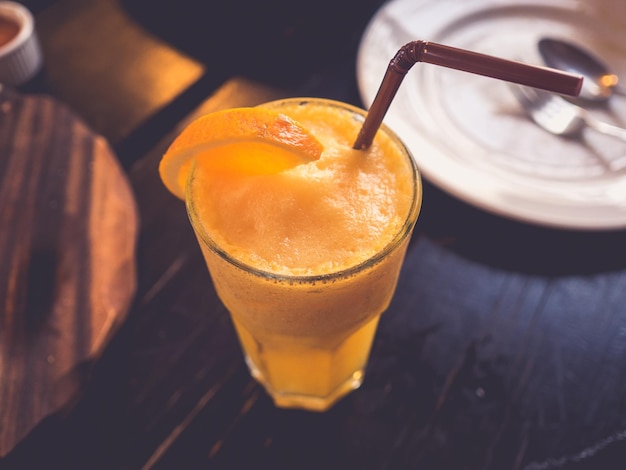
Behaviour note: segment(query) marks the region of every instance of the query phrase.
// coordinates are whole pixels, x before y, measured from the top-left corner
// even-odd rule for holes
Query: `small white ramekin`
[[[0,15],[11,21],[15,22],[19,27],[19,32],[12,40],[0,47],[0,84],[15,86],[21,85],[34,77],[41,68],[43,63],[43,58],[41,49],[35,29],[33,16],[29,10],[19,3],[8,1],[0,1]]]

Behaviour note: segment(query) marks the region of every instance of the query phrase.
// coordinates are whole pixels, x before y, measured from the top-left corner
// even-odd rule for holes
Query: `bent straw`
[[[418,40],[408,43],[401,48],[390,62],[380,87],[367,115],[353,148],[363,150],[369,147],[405,75],[416,62],[424,62],[498,79],[562,94],[578,96],[582,85],[582,77],[558,70],[545,67],[531,65],[430,42]]]

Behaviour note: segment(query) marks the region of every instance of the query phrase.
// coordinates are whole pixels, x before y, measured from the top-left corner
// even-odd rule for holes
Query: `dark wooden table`
[[[281,96],[316,95],[359,103],[353,62],[361,31],[381,1],[361,1],[355,11],[351,1],[287,2],[234,1],[200,10],[192,0],[153,2],[146,0],[33,0],[25,3],[35,12],[46,59],[46,69],[19,93],[47,93],[63,101],[111,144],[131,183],[141,222],[136,256],[137,290],[126,318],[97,359],[78,367],[83,385],[78,398],[43,420],[0,461],[0,468],[127,469],[257,468],[318,469],[348,468],[383,469],[626,469],[626,231],[577,233],[527,225],[488,214],[458,201],[426,182],[423,206],[394,301],[382,319],[363,386],[324,414],[278,409],[248,374],[228,314],[217,298],[181,203],[168,194],[158,179],[156,162],[177,131],[194,115],[215,109],[255,103]]]

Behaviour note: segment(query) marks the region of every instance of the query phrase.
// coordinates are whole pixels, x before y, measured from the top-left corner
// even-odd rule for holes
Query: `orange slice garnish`
[[[187,177],[193,161],[203,168],[240,174],[259,174],[276,173],[319,158],[324,147],[305,127],[276,110],[258,107],[253,108],[235,108],[207,114],[190,123],[172,143],[162,158],[159,167],[160,176],[167,189],[179,198],[184,199]]]

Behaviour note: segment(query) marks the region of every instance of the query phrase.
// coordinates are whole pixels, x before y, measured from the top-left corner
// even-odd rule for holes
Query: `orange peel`
[[[187,177],[194,160],[199,165],[217,171],[227,171],[238,174],[263,174],[279,172],[320,158],[324,146],[302,125],[276,110],[258,107],[228,109],[204,115],[191,122],[173,141],[161,159],[159,166],[159,173],[162,181],[168,190],[180,199],[184,199]]]

